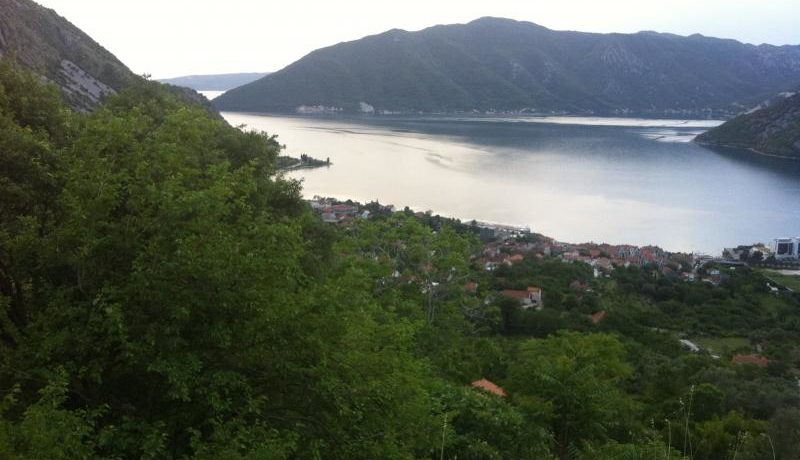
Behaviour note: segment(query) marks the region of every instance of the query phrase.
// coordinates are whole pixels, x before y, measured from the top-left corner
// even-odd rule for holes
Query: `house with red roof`
[[[470,385],[474,388],[476,388],[498,396],[503,397],[507,396],[507,393],[503,389],[492,382],[484,378],[473,382]]]
[[[596,325],[597,324],[598,324],[604,319],[606,315],[606,311],[602,310],[592,314],[590,317],[591,322]]]
[[[524,256],[521,254],[515,254],[504,258],[503,263],[509,266],[513,265],[514,264],[520,263],[524,260]]]
[[[756,354],[738,354],[733,357],[732,362],[739,364],[750,364],[755,365],[759,367],[767,367],[769,363],[769,359],[764,356]]]
[[[526,309],[534,307],[538,310],[543,307],[542,290],[541,288],[534,286],[530,286],[525,290],[515,290],[507,289],[502,291],[502,295],[510,298],[517,299],[522,307]]]

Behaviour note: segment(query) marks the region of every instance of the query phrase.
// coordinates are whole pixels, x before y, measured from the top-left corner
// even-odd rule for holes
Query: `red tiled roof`
[[[501,397],[505,397],[507,394],[503,389],[492,382],[484,378],[471,383],[472,388],[478,388]]]
[[[541,288],[534,286],[530,286],[527,288],[527,292],[530,293],[537,293],[541,292]]]
[[[601,322],[604,318],[606,315],[606,311],[602,310],[591,315],[591,321],[593,324],[597,324]]]
[[[477,291],[478,285],[476,282],[468,282],[464,287],[467,292],[469,292],[473,293]]]
[[[528,298],[529,294],[530,293],[526,290],[513,290],[507,289],[502,291],[502,294],[505,296],[517,299],[524,299]]]
[[[769,363],[769,359],[763,356],[755,354],[743,355],[739,354],[734,356],[732,362],[739,364],[752,364],[761,367],[766,367]]]

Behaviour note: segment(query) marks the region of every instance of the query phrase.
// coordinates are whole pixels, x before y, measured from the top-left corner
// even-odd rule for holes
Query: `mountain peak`
[[[511,26],[518,26],[535,27],[541,29],[550,30],[543,26],[529,21],[521,21],[508,18],[489,16],[484,16],[468,22],[467,25],[494,26],[494,27]]]
[[[491,16],[484,16],[473,20],[467,24],[491,24],[495,23],[500,24],[516,24],[522,22],[520,21],[508,18],[499,17]]]

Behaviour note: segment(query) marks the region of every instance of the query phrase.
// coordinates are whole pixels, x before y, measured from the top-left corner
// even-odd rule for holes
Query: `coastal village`
[[[531,257],[538,260],[555,259],[567,263],[582,263],[591,267],[593,278],[609,278],[614,270],[631,267],[647,268],[664,277],[677,277],[688,283],[700,282],[716,286],[726,281],[731,271],[746,265],[761,266],[769,261],[776,268],[800,269],[800,259],[797,255],[800,250],[800,238],[775,239],[770,245],[758,244],[726,248],[720,257],[702,254],[672,253],[655,246],[636,246],[627,244],[587,243],[565,243],[533,232],[528,228],[471,221],[467,223],[481,239],[481,249],[471,260],[489,274],[504,266],[513,267]],[[432,218],[433,212],[414,212],[409,209],[399,209],[394,206],[371,203],[365,205],[351,201],[344,202],[331,198],[315,197],[307,202],[324,222],[344,226],[352,225],[355,221],[398,212],[412,212],[419,219]],[[523,289],[503,289],[487,295],[486,301],[503,297],[516,300],[522,310],[540,311],[545,308],[547,295],[542,286],[530,285]],[[732,355],[731,361],[736,364],[748,364],[766,368],[770,360],[761,354],[762,344],[752,346],[752,353],[739,353]],[[701,346],[684,336],[679,341],[686,351],[692,353],[707,353],[715,359],[720,359],[717,350]],[[503,390],[488,381],[472,382],[475,387],[500,395]],[[606,318],[607,312],[599,309],[588,316],[590,323],[596,326]],[[591,288],[576,279],[569,287],[576,292],[591,292]],[[467,281],[462,288],[474,296],[480,287],[476,281]],[[788,287],[768,284],[769,289],[776,295],[783,291],[792,292]]]
[[[718,284],[726,278],[718,269],[700,270],[707,265],[719,264],[735,267],[746,263],[761,264],[769,260],[778,267],[796,268],[800,262],[800,238],[778,238],[770,246],[758,244],[726,248],[720,257],[703,254],[674,253],[666,251],[657,246],[636,246],[627,244],[587,243],[571,243],[561,242],[549,237],[533,233],[527,228],[473,221],[470,225],[476,226],[483,245],[482,251],[475,260],[488,271],[492,271],[501,265],[512,265],[523,261],[526,256],[540,258],[553,257],[566,262],[582,262],[592,267],[595,277],[606,276],[617,267],[656,267],[661,274],[678,276],[687,281],[699,281]],[[307,202],[321,217],[324,222],[347,225],[358,219],[368,219],[376,213],[393,213],[401,210],[392,205],[380,205],[376,203],[365,205],[350,201],[345,202],[317,196]],[[420,218],[432,215],[431,211],[414,213]]]

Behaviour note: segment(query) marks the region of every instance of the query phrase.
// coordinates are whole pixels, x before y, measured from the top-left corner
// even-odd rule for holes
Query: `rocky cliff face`
[[[107,95],[115,93],[137,78],[125,65],[86,34],[53,11],[28,0],[0,0],[0,54],[5,58],[12,58],[61,87],[70,105],[76,110],[87,111],[97,106]]]

